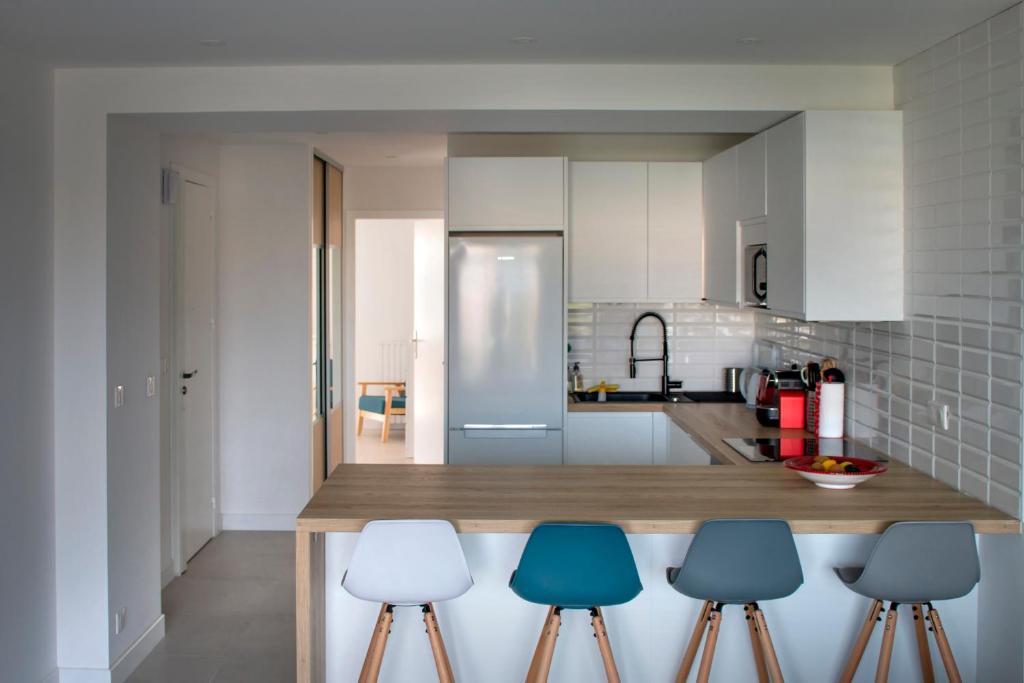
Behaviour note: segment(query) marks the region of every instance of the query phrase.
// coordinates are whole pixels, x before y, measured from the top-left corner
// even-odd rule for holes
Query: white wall
[[[344,168],[343,206],[346,211],[401,210],[444,210],[444,167],[358,167],[349,166]]]
[[[174,576],[171,539],[171,422],[176,381],[169,375],[174,341],[173,309],[174,305],[174,231],[175,213],[173,205],[162,205],[160,224],[160,354],[161,360],[160,393],[162,409],[160,431],[160,464],[161,568],[162,580],[165,584]],[[160,137],[161,151],[161,168],[168,168],[173,165],[201,172],[215,179],[219,176],[220,158],[220,144],[201,137],[164,135]]]
[[[56,666],[56,644],[53,459],[52,328],[53,264],[52,241],[52,128],[53,82],[50,68],[25,63],[14,55],[0,53],[0,222],[0,386],[0,542],[7,551],[0,565],[0,665],[4,680],[38,682],[53,674]]]
[[[413,336],[413,257],[414,220],[356,220],[355,259],[355,292],[356,296],[355,317],[356,331],[355,358],[355,381],[403,380],[410,383],[409,372],[403,377],[382,375],[379,350],[382,343],[406,342],[404,348],[406,370],[411,372],[411,346],[407,343]],[[369,393],[382,394],[382,389],[376,388]],[[369,423],[371,429],[378,423]]]
[[[226,146],[221,151],[219,189],[218,284],[219,337],[218,342],[221,487],[219,504],[224,528],[294,528],[294,519],[309,497],[310,429],[310,277],[312,150],[303,144]]]

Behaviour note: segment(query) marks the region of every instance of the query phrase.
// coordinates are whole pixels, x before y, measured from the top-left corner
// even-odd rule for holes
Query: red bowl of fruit
[[[859,458],[836,456],[806,456],[791,458],[784,461],[785,466],[820,487],[828,489],[849,489],[888,470],[884,463]]]

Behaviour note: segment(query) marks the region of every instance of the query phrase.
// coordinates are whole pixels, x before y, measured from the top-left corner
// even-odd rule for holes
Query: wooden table
[[[570,466],[340,465],[300,514],[296,527],[297,678],[302,683],[324,681],[324,553],[326,532],[358,532],[369,519],[415,519],[438,518],[450,520],[460,533],[527,532],[542,521],[598,521],[618,524],[628,533],[694,533],[703,521],[713,518],[786,518],[795,533],[878,533],[894,522],[906,520],[970,520],[979,533],[1019,533],[1021,522],[895,461],[888,472],[850,491],[820,490],[776,463],[738,466]]]

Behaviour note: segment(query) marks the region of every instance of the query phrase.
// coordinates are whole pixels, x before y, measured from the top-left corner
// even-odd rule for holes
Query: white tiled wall
[[[896,324],[807,324],[763,314],[758,318],[758,337],[781,344],[787,357],[801,359],[808,355],[835,355],[853,376],[847,405],[852,433],[870,439],[897,458],[1003,510],[1021,515],[1022,345],[1024,251],[1022,247],[1022,68],[1022,5],[1018,5],[895,67],[895,102],[905,113],[905,225],[907,321]],[[949,405],[953,419],[948,433],[930,426],[927,406],[932,399]]]
[[[568,334],[572,349],[569,355],[570,364],[579,361],[587,386],[602,381],[621,384],[623,390],[658,390],[662,370],[661,362],[638,363],[638,378],[628,378],[629,336],[633,323],[644,311],[656,311],[668,322],[671,378],[684,380],[684,390],[722,390],[722,367],[744,367],[750,364],[754,329],[754,314],[748,310],[739,311],[701,304],[642,303],[636,304],[572,303],[569,307]],[[659,357],[661,353],[661,328],[655,320],[647,319],[639,326],[637,338],[637,357]]]

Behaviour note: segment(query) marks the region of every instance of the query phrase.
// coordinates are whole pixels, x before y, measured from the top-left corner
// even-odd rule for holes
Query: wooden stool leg
[[[866,619],[860,631],[845,668],[838,683],[851,683],[857,670],[876,623],[882,610],[882,602],[878,600],[873,600]]]
[[[713,606],[712,601],[705,601],[700,611],[678,672],[675,683],[686,683],[702,639],[707,628],[709,616]]]
[[[950,683],[963,683],[956,664],[954,656],[937,610],[936,610],[929,604],[928,616],[934,632],[937,645]]]
[[[721,620],[722,616],[721,611],[721,605],[720,603],[711,610],[708,619],[708,632],[698,672],[697,683],[708,683],[714,656],[715,648],[719,634]]]
[[[608,683],[620,683],[620,678],[614,660],[610,643],[601,611],[599,607],[591,608],[592,625],[597,641],[604,666]]]
[[[553,656],[555,644],[561,622],[559,607],[551,606],[539,639],[537,647],[526,678],[526,683],[547,683]]]
[[[778,659],[769,633],[764,615],[757,605],[757,603],[752,603],[754,618],[761,644],[762,652],[766,660],[766,664],[769,671],[772,683],[784,683],[784,679]]]
[[[454,683],[454,677],[451,666],[443,641],[434,609],[430,602],[422,606],[423,617],[435,662],[440,683]]]
[[[883,639],[876,672],[876,683],[887,683],[896,628],[898,603],[891,602],[885,619]]]
[[[357,418],[357,430],[356,432],[357,436],[361,435],[363,430],[364,418],[361,412],[360,412]]]
[[[925,623],[925,616],[921,604],[913,604],[912,610],[919,654],[923,683],[934,683],[935,680],[927,634]]]
[[[377,683],[387,641],[393,619],[393,606],[385,603],[381,608],[368,648],[367,654],[358,680],[359,683]]]
[[[754,616],[754,610],[756,609],[753,605],[749,604],[744,606],[745,618],[747,623],[755,665],[757,671],[759,683],[770,683],[764,657],[764,654],[761,646],[759,633]]]

